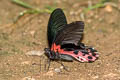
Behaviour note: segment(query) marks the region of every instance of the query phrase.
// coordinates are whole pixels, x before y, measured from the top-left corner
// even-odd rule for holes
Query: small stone
[[[100,17],[97,15],[94,16],[96,20],[97,19]]]
[[[60,65],[60,69],[63,69],[65,67],[61,66]]]
[[[44,54],[44,51],[40,51],[32,50],[33,51],[29,51],[26,53],[24,54],[31,56],[40,56]]]
[[[34,36],[35,32],[36,31],[30,31],[31,36]]]
[[[39,21],[38,19],[38,23],[42,23],[42,22],[41,18]]]
[[[106,5],[105,10],[108,12],[112,12],[112,6],[108,5]]]
[[[25,61],[21,63],[23,65],[28,64],[26,65],[30,64],[30,61]]]
[[[91,78],[96,79],[100,78],[98,77],[100,76],[94,76]]]
[[[110,73],[103,76],[106,77],[115,77],[119,75],[114,73]]]
[[[21,80],[34,80],[36,79],[30,76],[28,77],[26,77]]]
[[[75,3],[74,5],[73,3],[73,8],[76,8],[80,6],[80,3]]]
[[[70,15],[75,15],[75,12],[74,11],[70,11]]]
[[[93,20],[89,19],[88,18],[87,23],[91,23],[92,21]]]
[[[55,72],[60,73],[61,72],[60,68],[56,68],[55,71]]]
[[[53,71],[49,71],[43,75],[47,76],[53,76],[54,75]]]

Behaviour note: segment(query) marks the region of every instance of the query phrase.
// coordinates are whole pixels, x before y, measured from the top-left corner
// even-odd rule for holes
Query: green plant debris
[[[20,0],[12,0],[12,2],[16,4],[26,8],[32,9],[34,8],[30,5]]]
[[[49,13],[53,13],[51,12],[56,9],[55,6],[57,5],[51,6],[47,5],[45,8],[49,10]]]
[[[20,12],[16,19],[14,21],[15,24],[20,18],[26,14],[34,14],[39,13],[37,14],[42,13],[52,13],[52,11],[56,8],[51,6],[46,6],[45,9],[42,9],[34,8],[30,5],[20,0],[12,0],[12,2],[16,3],[16,4],[26,8],[29,10],[25,10],[22,12]]]
[[[104,6],[104,4],[100,3],[95,5],[84,9],[84,12],[87,12],[94,9],[99,8]]]
[[[26,10],[22,12],[20,12],[16,19],[14,21],[15,24],[20,18],[26,14],[33,14],[46,13],[51,13],[53,11],[46,9],[42,10],[34,9],[29,9],[31,10]]]
[[[8,55],[11,54],[7,51],[0,50],[0,56],[4,55]]]
[[[91,10],[99,8],[104,7],[106,2],[110,2],[112,0],[101,0],[100,2],[92,6],[88,6],[90,7],[84,9],[83,12],[85,13]]]
[[[0,36],[0,41],[3,40],[4,40],[4,41],[9,39],[9,35],[6,33],[2,33],[1,31]]]

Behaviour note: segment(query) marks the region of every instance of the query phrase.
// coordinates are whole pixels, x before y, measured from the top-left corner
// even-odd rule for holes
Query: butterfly
[[[51,60],[71,61],[76,60],[80,62],[94,62],[97,58],[98,60],[98,55],[99,57],[97,50],[96,51],[93,47],[87,46],[83,43],[81,43],[81,41],[83,37],[84,26],[84,22],[82,21],[76,21],[69,24],[67,22],[66,17],[62,9],[58,8],[56,9],[51,13],[48,24],[47,31],[47,35],[49,48],[45,48],[44,51],[45,49],[45,54],[51,62]]]

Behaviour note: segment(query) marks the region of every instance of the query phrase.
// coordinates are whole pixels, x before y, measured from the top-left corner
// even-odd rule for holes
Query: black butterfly
[[[67,21],[65,16],[62,10],[63,9],[58,8],[54,10],[51,15],[48,23],[48,27],[47,31],[48,39],[49,48],[45,48],[45,52],[46,56],[50,59],[48,60],[58,60],[73,61],[73,59],[77,60],[81,62],[91,62],[95,61],[98,57],[98,56],[97,52],[98,53],[94,48],[87,46],[86,46],[82,43],[81,42],[83,36],[84,26],[84,22],[82,21],[76,21],[69,24],[67,24]]]

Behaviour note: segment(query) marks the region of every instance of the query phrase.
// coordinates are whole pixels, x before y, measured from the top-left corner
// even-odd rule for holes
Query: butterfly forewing
[[[84,26],[84,22],[82,21],[78,21],[65,25],[65,27],[59,31],[56,37],[55,42],[58,46],[59,43],[60,45],[65,44],[69,44],[69,43],[73,44],[78,45],[78,44],[81,39],[83,35]]]
[[[49,45],[51,47],[52,44],[56,37],[58,31],[59,32],[62,28],[63,30],[63,26],[67,24],[67,21],[65,16],[62,10],[58,8],[59,9],[54,10],[51,15],[48,23],[48,34],[47,32]]]

